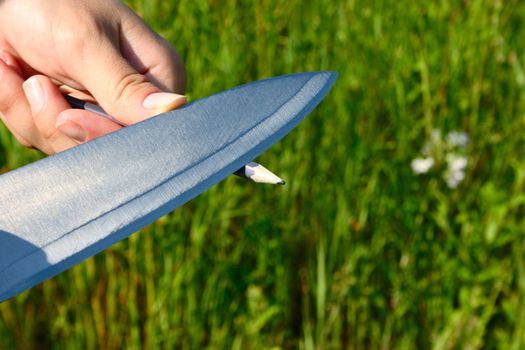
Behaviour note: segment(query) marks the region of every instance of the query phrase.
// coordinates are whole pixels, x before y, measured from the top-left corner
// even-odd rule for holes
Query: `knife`
[[[293,129],[311,110],[317,106],[335,82],[336,72],[306,72],[267,79],[230,89],[186,105],[179,109],[159,115],[7,173],[0,176],[0,302],[7,299],[67,269],[105,249],[175,209],[223,179],[259,155]]]

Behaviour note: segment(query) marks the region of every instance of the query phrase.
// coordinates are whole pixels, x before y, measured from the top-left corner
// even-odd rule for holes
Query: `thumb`
[[[116,119],[127,125],[135,123],[157,114],[177,108],[185,104],[187,100],[185,96],[169,92],[164,92],[136,70],[108,40],[91,57],[78,79],[94,97],[104,110]]]

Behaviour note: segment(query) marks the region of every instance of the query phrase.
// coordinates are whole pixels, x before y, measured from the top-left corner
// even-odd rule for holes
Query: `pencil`
[[[240,169],[233,174],[245,178],[257,183],[262,183],[278,185],[285,185],[285,181],[263,166],[255,162],[250,162]]]
[[[263,166],[255,162],[251,162],[234,172],[235,175],[257,183],[262,183],[278,185],[284,185],[285,181]],[[106,112],[98,105],[81,100],[69,95],[65,94],[63,96],[73,109],[81,109],[93,112],[114,122],[124,127],[127,126],[126,125],[115,119]]]

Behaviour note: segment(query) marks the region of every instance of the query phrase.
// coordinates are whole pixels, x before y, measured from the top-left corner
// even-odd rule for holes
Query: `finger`
[[[105,36],[94,49],[86,49],[85,60],[82,69],[77,65],[81,72],[76,72],[76,79],[82,83],[108,113],[125,124],[132,124],[164,111],[176,108],[186,103],[186,97],[172,93],[162,92],[160,88],[149,82],[145,76],[136,71],[134,67],[123,57],[120,52]]]
[[[0,59],[8,66],[13,69],[16,74],[20,76],[24,76],[23,75],[22,67],[18,61],[13,55],[8,52],[4,50],[0,50]],[[28,147],[32,147],[32,145],[20,135],[16,131],[10,130],[15,137],[23,146]],[[1,112],[0,115],[0,119],[5,122],[5,118]]]
[[[169,91],[184,94],[186,79],[184,67],[182,60],[174,48],[164,39],[151,30],[133,11],[126,7],[123,11],[122,17],[126,19],[122,23],[122,28],[120,32],[120,46],[122,54],[139,73],[143,74],[153,83],[165,91]]]
[[[42,136],[52,148],[55,153],[60,152],[92,139],[114,131],[120,128],[117,124],[88,111],[80,111],[72,110],[71,107],[64,98],[60,90],[48,77],[41,75],[30,77],[23,85],[23,87],[27,98],[30,103],[34,122]]]
[[[59,114],[56,121],[56,127],[62,132],[69,135],[79,143],[86,142],[113,132],[123,128],[120,125],[106,118],[85,110],[73,109],[68,109]]]
[[[15,131],[11,130],[8,125],[5,119],[6,119],[4,115],[0,111],[0,121],[1,119],[11,132],[17,141],[23,146],[29,148],[33,147],[34,146],[30,143]]]
[[[4,61],[0,59],[0,111],[2,119],[8,128],[20,142],[26,146],[33,146],[47,153],[52,153],[52,150],[40,134],[33,121],[29,104],[22,89],[23,79],[14,69],[7,65]]]
[[[76,140],[58,130],[56,126],[56,120],[58,115],[63,111],[71,108],[61,94],[59,89],[48,77],[41,75],[36,75],[31,77],[24,82],[23,87],[26,97],[29,102],[32,114],[33,121],[41,135],[52,149],[54,153],[59,152],[72,147],[78,144]]]

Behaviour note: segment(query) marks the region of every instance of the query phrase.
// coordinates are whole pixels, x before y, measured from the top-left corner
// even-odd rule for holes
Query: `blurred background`
[[[399,1],[330,0],[182,1],[128,0],[128,4],[177,48],[187,65],[189,97],[193,100],[237,85],[266,77],[303,71],[336,70],[340,77],[326,99],[300,126],[257,160],[287,179],[285,187],[261,186],[230,177],[174,212],[99,255],[9,301],[0,304],[0,349],[166,348],[209,349],[451,349],[503,348],[525,348],[525,71],[525,2],[515,0]],[[23,149],[2,126],[0,133],[0,168],[3,173],[43,157],[38,151]]]

